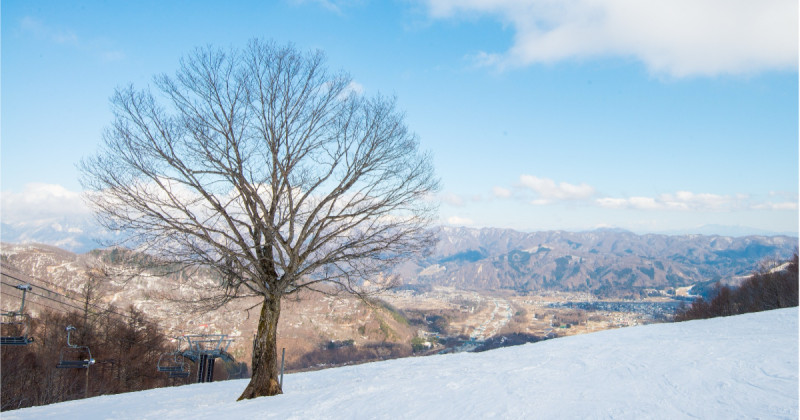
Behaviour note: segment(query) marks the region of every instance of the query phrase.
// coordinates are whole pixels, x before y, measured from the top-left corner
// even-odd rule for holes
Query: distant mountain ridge
[[[432,256],[402,265],[397,271],[406,283],[451,286],[469,289],[511,289],[522,292],[549,289],[593,292],[599,295],[617,295],[621,292],[640,294],[649,288],[672,288],[748,274],[766,260],[787,260],[798,246],[798,238],[786,236],[760,236],[734,237],[698,235],[639,235],[626,231],[611,229],[583,232],[552,231],[525,233],[507,229],[485,228],[479,229],[443,227],[439,229],[440,240]]]
[[[773,237],[755,236],[740,238],[697,235],[672,236],[662,235],[640,235],[618,230],[583,232],[552,231],[527,233],[504,229],[477,229],[442,227],[437,229],[440,241],[431,255],[414,261],[408,261],[395,269],[406,286],[449,286],[461,289],[485,291],[512,290],[521,293],[554,290],[586,292],[601,298],[641,297],[656,289],[664,290],[717,280],[725,280],[749,274],[765,259],[786,260],[796,251],[797,238],[782,236]],[[233,303],[221,310],[189,315],[180,307],[165,304],[158,296],[176,289],[173,280],[145,273],[136,274],[115,263],[114,249],[78,254],[52,246],[3,244],[0,249],[4,275],[10,275],[9,284],[28,281],[22,274],[33,276],[34,288],[51,288],[56,292],[78,297],[93,267],[108,268],[118,274],[106,281],[98,292],[103,304],[114,304],[122,310],[131,304],[156,319],[169,331],[193,331],[203,324],[211,331],[223,331],[239,338],[235,345],[237,358],[245,357],[249,348],[247,339],[255,328],[256,317],[233,316],[229,314],[244,311],[253,304],[246,301]],[[345,299],[338,303],[320,298],[287,303],[281,321],[294,346],[309,351],[322,340],[351,335],[370,340],[409,340],[413,333],[410,328],[394,321],[390,314],[376,315],[380,308],[369,308],[354,299]],[[195,271],[197,282],[212,284],[216,279]],[[12,310],[17,300],[3,299],[4,310]],[[186,301],[197,300],[193,290],[186,289]],[[39,309],[31,299],[31,311]]]
[[[32,221],[11,223],[0,223],[0,241],[8,243],[22,244],[39,243],[58,247],[68,251],[81,254],[103,247],[104,242],[113,239],[119,235],[108,231],[99,226],[91,219],[75,217],[55,217]]]
[[[437,227],[440,241],[430,256],[403,264],[395,270],[405,284],[438,285],[480,290],[510,289],[520,292],[554,289],[591,292],[599,296],[641,296],[648,289],[676,288],[703,282],[728,279],[749,274],[764,260],[788,260],[799,245],[796,236],[750,236],[738,237],[694,234],[682,235],[649,234],[641,235],[620,229],[602,229],[584,232],[550,231],[526,232],[497,228]],[[81,254],[99,247],[100,241],[113,238],[114,234],[98,228],[91,222],[79,222],[67,220],[50,220],[30,225],[2,225],[2,242],[40,242]]]
[[[797,232],[779,232],[742,226],[732,226],[712,224],[710,225],[705,225],[691,229],[682,229],[663,231],[657,233],[668,235],[678,235],[697,234],[713,236],[715,235],[720,236],[738,237],[749,236],[782,236],[797,237]]]
[[[0,222],[0,241],[13,244],[36,243],[54,246],[79,254],[103,247],[105,243],[120,237],[119,233],[107,231],[96,223],[91,217],[79,216],[60,216],[21,222]],[[797,237],[797,233],[782,233],[753,228],[739,226],[705,225],[697,228],[660,232],[656,234],[669,236],[698,235],[734,237],[757,236],[780,236]],[[634,233],[620,228],[600,228],[590,232],[599,233],[603,232]],[[440,227],[436,229],[458,229],[460,228]],[[502,231],[511,229],[496,229]]]

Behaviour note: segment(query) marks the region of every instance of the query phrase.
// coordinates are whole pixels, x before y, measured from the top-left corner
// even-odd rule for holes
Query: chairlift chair
[[[186,359],[180,349],[180,343],[182,338],[178,337],[178,346],[176,350],[172,352],[162,354],[159,358],[157,365],[157,371],[168,373],[170,378],[184,378],[189,376],[190,372],[190,367],[186,361]]]
[[[21,284],[14,287],[21,290],[23,294],[22,297],[20,310],[1,314],[3,319],[0,323],[0,345],[5,346],[22,346],[27,345],[33,342],[33,338],[29,337],[30,325],[30,318],[24,312],[25,294],[33,288],[28,284]]]
[[[28,335],[30,330],[30,319],[26,314],[12,313],[3,313],[4,320],[1,323],[2,334],[0,337],[0,345],[5,346],[24,346],[33,342],[33,338]]]
[[[71,344],[70,339],[70,333],[76,329],[72,326],[66,326],[67,335],[67,347],[61,349],[59,361],[56,367],[59,368],[71,368],[75,369],[86,368],[95,363],[95,361],[88,346],[80,346]]]
[[[169,372],[168,378],[185,378],[189,377],[191,373],[187,366],[187,370],[183,371]]]

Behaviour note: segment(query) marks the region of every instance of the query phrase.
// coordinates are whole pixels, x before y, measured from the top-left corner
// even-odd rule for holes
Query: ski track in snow
[[[480,353],[467,353],[402,359],[317,371],[285,375],[285,395],[235,402],[248,380],[189,385],[94,398],[1,413],[4,420],[51,419],[224,419],[228,418],[323,419],[471,419],[475,418],[662,419],[700,418],[705,419],[796,419],[798,415],[798,309],[794,308],[725,318],[669,324],[658,324],[604,331]]]

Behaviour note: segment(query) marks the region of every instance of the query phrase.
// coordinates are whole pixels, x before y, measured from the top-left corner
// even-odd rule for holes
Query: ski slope
[[[231,419],[236,418],[273,419],[528,419],[532,418],[587,419],[678,419],[682,418],[723,419],[798,419],[798,309],[794,308],[724,318],[671,324],[659,324],[605,331],[480,353],[468,353],[404,359],[285,375],[285,395],[235,402],[247,380],[192,385],[93,398],[1,413],[3,420],[42,419]]]

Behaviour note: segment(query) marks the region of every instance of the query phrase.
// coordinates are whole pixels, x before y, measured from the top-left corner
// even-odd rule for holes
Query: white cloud
[[[512,192],[508,189],[497,186],[494,186],[492,190],[493,195],[498,198],[509,198],[512,196]]]
[[[365,90],[363,85],[355,81],[351,81],[345,88],[343,94],[347,95],[352,93],[357,95],[361,95],[363,94]]]
[[[354,6],[361,5],[364,0],[291,0],[292,3],[299,5],[308,4],[315,4],[329,11],[339,15],[343,15],[345,10]]]
[[[513,45],[505,52],[481,52],[474,57],[483,64],[503,67],[607,56],[634,57],[645,64],[652,72],[677,77],[696,75],[741,74],[773,69],[796,69],[798,62],[798,2],[793,0],[576,0],[567,2],[548,0],[426,0],[430,15],[436,19],[485,14],[496,16],[515,30]]]
[[[707,211],[722,210],[726,208],[735,201],[730,197],[711,194],[696,194],[685,191],[681,191],[674,194],[661,194],[658,198],[648,197],[610,198],[611,197],[600,198],[595,201],[599,206],[607,208],[624,209],[649,210],[700,210]]]
[[[772,203],[774,202],[762,203],[756,204],[752,206],[752,209],[757,210],[798,210],[798,204],[795,200],[795,202],[786,202]]]
[[[530,175],[520,175],[520,185],[535,192],[539,196],[532,202],[535,204],[547,204],[555,200],[579,200],[586,199],[592,196],[595,192],[594,188],[584,183],[577,185],[571,184],[564,182],[557,183],[551,179],[538,177]]]
[[[596,200],[597,204],[602,207],[615,209],[628,207],[628,199],[604,197],[606,198],[600,198]]]
[[[737,201],[732,197],[705,193],[697,194],[686,191],[680,191],[674,194],[662,194],[658,201],[667,207],[682,210],[690,210],[694,209],[709,210],[719,210],[728,208]]]
[[[82,38],[72,30],[50,26],[40,20],[27,16],[20,20],[19,27],[22,33],[28,34],[38,39],[48,41],[60,45],[68,46],[78,50],[87,52],[107,62],[121,60],[125,58],[125,54],[118,50],[111,48],[107,40],[99,39],[88,39]]]
[[[457,207],[463,207],[465,203],[464,204],[464,200],[461,196],[451,193],[441,194],[440,198],[443,202],[449,205]]]
[[[26,16],[20,22],[20,29],[24,32],[32,35],[40,39],[45,39],[58,44],[62,44],[77,45],[79,42],[78,37],[73,31],[67,30],[57,30],[49,27],[39,20]]]
[[[596,199],[595,203],[601,207],[615,209],[656,210],[697,211],[712,212],[742,210],[798,210],[798,201],[772,202],[757,202],[747,194],[722,195],[707,193],[695,193],[687,191],[679,191],[675,193],[661,194],[657,197],[635,197],[621,198],[605,197]]]
[[[628,200],[632,206],[639,209],[657,209],[661,207],[661,204],[656,201],[655,199],[647,197],[632,197]]]
[[[468,218],[457,216],[452,216],[447,219],[447,223],[451,225],[463,226],[467,226],[475,224],[473,220]]]
[[[65,217],[72,217],[87,218],[91,217],[91,210],[86,206],[81,197],[81,193],[68,190],[62,186],[53,184],[30,183],[25,185],[24,189],[21,193],[13,192],[2,192],[0,203],[0,214],[4,223],[11,223],[26,222]]]

